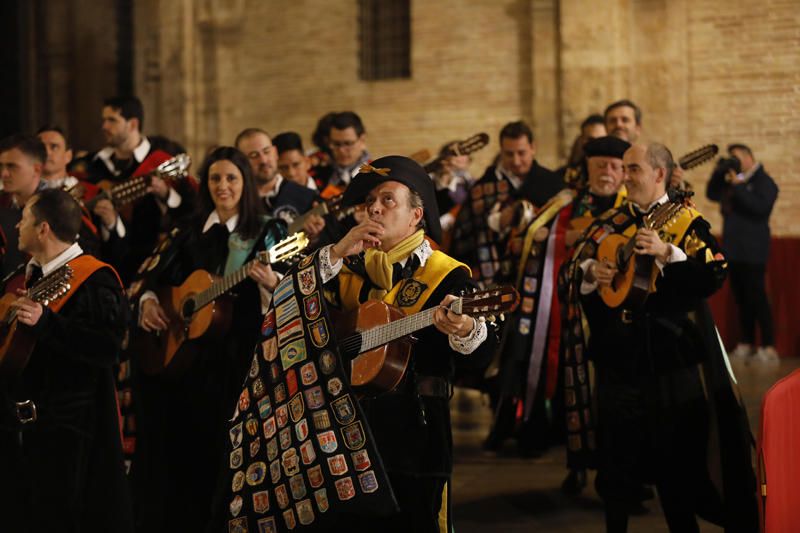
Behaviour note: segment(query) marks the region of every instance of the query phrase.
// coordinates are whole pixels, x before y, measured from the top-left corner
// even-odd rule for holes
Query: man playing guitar
[[[470,272],[467,267],[433,248],[430,242],[440,239],[441,232],[433,182],[420,165],[405,156],[387,156],[363,166],[346,191],[344,205],[366,204],[367,217],[336,243],[322,248],[319,253],[319,269],[332,304],[349,311],[370,299],[377,299],[399,307],[407,316],[422,309],[440,306],[433,316],[433,326],[420,330],[406,377],[392,393],[361,400],[400,507],[400,514],[376,519],[349,516],[342,519],[348,524],[340,530],[363,531],[437,531],[450,529],[448,509],[449,481],[452,469],[452,443],[448,404],[454,359],[469,354],[475,357],[492,350],[494,342],[487,342],[487,327],[485,322],[441,308],[456,298],[452,295],[469,287]]]

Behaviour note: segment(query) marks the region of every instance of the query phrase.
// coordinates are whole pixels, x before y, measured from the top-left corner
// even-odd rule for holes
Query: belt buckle
[[[36,421],[38,417],[36,405],[32,400],[27,400],[22,402],[16,402],[15,407],[16,415],[20,423],[25,424],[32,423]]]
[[[633,322],[633,313],[631,310],[627,309],[623,309],[621,313],[621,319],[624,324],[632,324]]]

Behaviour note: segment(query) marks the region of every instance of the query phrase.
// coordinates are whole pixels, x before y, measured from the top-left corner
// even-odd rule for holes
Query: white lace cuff
[[[462,354],[469,354],[475,351],[486,339],[488,334],[484,317],[475,320],[475,326],[469,334],[465,337],[459,337],[452,334],[448,335],[449,345],[455,351]]]

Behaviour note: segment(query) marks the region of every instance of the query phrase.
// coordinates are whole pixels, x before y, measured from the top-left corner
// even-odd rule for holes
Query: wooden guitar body
[[[169,373],[178,373],[189,366],[197,355],[201,341],[220,338],[229,330],[232,308],[231,298],[223,296],[216,299],[199,310],[195,310],[195,296],[210,287],[218,278],[203,270],[196,270],[180,286],[163,288],[158,292],[159,302],[170,320],[168,329],[157,334],[138,331],[132,347],[141,357],[143,370],[149,374],[155,374],[165,371]]]
[[[14,294],[9,293],[0,298],[0,344],[0,365],[3,375],[15,376],[24,369],[33,351],[35,344],[35,340],[29,329],[21,327],[10,307],[19,298]]]
[[[410,360],[412,341],[408,336],[357,355],[351,361],[350,378],[352,386],[367,393],[391,391],[400,383]],[[352,333],[365,331],[378,326],[384,325],[406,316],[402,311],[379,300],[370,300],[352,311],[344,314],[337,321],[337,334],[341,339]]]
[[[654,260],[653,256],[635,254],[626,262],[622,257],[622,250],[630,239],[620,234],[610,234],[598,246],[597,259],[602,262],[617,266],[618,272],[610,286],[604,286],[599,289],[600,296],[607,306],[611,308],[617,308],[624,304],[626,308],[631,309],[637,308],[643,304],[655,279],[657,271],[654,267]]]

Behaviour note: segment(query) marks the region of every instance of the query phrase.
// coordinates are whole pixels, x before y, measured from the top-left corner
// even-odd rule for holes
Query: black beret
[[[423,202],[424,216],[427,235],[437,243],[441,243],[441,227],[433,182],[422,166],[410,158],[402,156],[384,156],[363,166],[361,171],[354,177],[344,194],[342,202],[346,207],[362,203],[369,192],[382,183],[389,181],[396,181],[403,184],[419,194]]]
[[[584,153],[586,157],[603,156],[612,157],[622,159],[625,151],[632,145],[626,141],[614,136],[606,136],[593,139],[587,142],[584,147]]]

